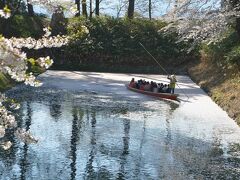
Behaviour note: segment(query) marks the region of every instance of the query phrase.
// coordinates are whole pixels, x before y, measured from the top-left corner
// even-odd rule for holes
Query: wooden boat
[[[178,101],[176,100],[179,100],[176,98],[180,95],[177,94],[163,93],[158,93],[147,91],[141,90],[131,87],[128,85],[126,85],[127,88],[132,91],[144,94],[155,97],[167,99],[174,100]]]

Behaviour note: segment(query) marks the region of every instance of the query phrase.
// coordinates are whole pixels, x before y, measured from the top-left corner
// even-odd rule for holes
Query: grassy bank
[[[202,60],[199,63],[194,65],[189,68],[189,73],[193,80],[199,84],[201,88],[205,90],[214,101],[228,113],[231,118],[235,119],[238,124],[240,125],[240,92],[240,73],[236,71],[235,73],[233,72],[229,75],[224,76],[224,74],[220,69],[216,69],[216,64],[212,64],[211,62],[206,62]]]
[[[214,45],[210,46],[203,46],[201,52],[201,58],[197,61],[191,64],[188,71],[193,80],[199,84],[209,95],[214,101],[228,113],[231,118],[235,119],[239,126],[240,124],[240,62],[240,43],[239,39],[234,31],[231,31],[227,37],[223,40]]]
[[[11,77],[7,77],[9,76],[2,74],[4,73],[0,73],[0,92],[4,92],[5,90],[9,89],[15,85],[15,83],[9,78]]]

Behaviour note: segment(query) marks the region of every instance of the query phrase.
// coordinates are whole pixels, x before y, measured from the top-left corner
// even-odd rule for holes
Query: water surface
[[[32,88],[20,86],[8,92],[10,96],[17,98],[22,105],[20,110],[16,112],[18,121],[18,126],[31,131],[33,135],[39,139],[38,144],[25,144],[19,141],[12,135],[7,137],[13,142],[13,147],[7,151],[0,150],[0,179],[101,179],[228,179],[238,179],[240,175],[240,130],[224,116],[213,115],[208,109],[201,108],[208,116],[201,113],[196,114],[192,112],[191,105],[183,105],[140,96],[132,99],[120,94],[101,92],[81,91],[66,91],[53,88]]]

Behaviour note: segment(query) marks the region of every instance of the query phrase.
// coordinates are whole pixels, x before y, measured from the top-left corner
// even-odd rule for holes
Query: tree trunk
[[[174,12],[173,16],[174,14],[173,18],[176,19],[177,18],[177,14],[178,4],[178,0],[175,0],[174,7]]]
[[[75,16],[77,17],[80,16],[80,0],[75,0],[75,3],[77,7],[77,12]]]
[[[238,36],[239,40],[240,38],[240,18],[237,18],[236,21],[236,29]]]
[[[90,3],[89,6],[89,10],[90,12],[89,17],[92,18],[92,12],[93,14],[92,5],[92,0],[90,0],[89,3]]]
[[[87,7],[86,0],[82,0],[82,15],[87,17]]]
[[[152,17],[152,2],[153,1],[149,0],[149,18],[151,21]]]
[[[6,3],[5,1],[7,0],[1,0],[0,3],[0,9],[3,9],[5,7]]]
[[[96,0],[95,5],[95,12],[96,16],[99,16],[99,2],[100,4],[99,0]]]
[[[230,0],[231,5],[232,7],[230,8],[236,8],[237,11],[240,11],[240,6],[239,8],[240,3],[239,0]],[[240,19],[238,16],[236,19],[236,24],[235,28],[237,32],[239,40],[240,38]]]
[[[134,17],[134,10],[135,0],[129,0],[128,13],[128,18],[131,19]]]
[[[27,4],[28,12],[29,16],[34,16],[34,14],[33,5],[31,4],[29,4],[29,0],[27,0]]]

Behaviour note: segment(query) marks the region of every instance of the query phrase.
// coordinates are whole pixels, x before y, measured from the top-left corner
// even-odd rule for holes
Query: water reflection
[[[20,144],[12,134],[7,137],[14,142],[13,148],[7,152],[0,151],[0,178],[13,179],[131,179],[212,179],[237,178],[240,174],[239,168],[240,146],[238,141],[229,144],[225,139],[227,133],[236,133],[230,129],[225,134],[214,126],[207,124],[203,127],[210,132],[210,138],[205,138],[209,135],[204,132],[198,133],[198,126],[191,117],[186,118],[175,116],[180,107],[175,104],[150,99],[145,101],[137,100],[130,101],[122,97],[106,94],[97,95],[48,91],[28,93],[23,95],[32,97],[22,98],[23,93],[19,94],[22,99],[22,107],[18,114],[18,126],[30,130],[41,139],[37,145]],[[24,99],[31,99],[31,101],[24,101]],[[198,122],[202,121],[200,116]]]
[[[70,156],[72,161],[70,165],[71,167],[71,179],[75,180],[74,179],[76,178],[76,169],[77,147],[77,142],[78,142],[80,137],[79,137],[82,121],[83,113],[82,115],[81,109],[77,109],[76,107],[72,110],[73,112],[72,131],[71,140],[71,147]],[[80,116],[77,115],[80,114]]]
[[[22,159],[20,161],[20,170],[21,168],[20,172],[21,176],[20,177],[21,180],[25,180],[26,178],[26,174],[28,166],[28,162],[27,158],[28,154],[28,144],[25,143],[23,147],[22,154],[23,152]],[[32,111],[30,102],[27,101],[26,104],[27,108],[26,106],[26,110],[25,125],[23,127],[25,127],[25,129],[27,132],[30,128],[32,120]],[[19,126],[21,127],[23,126]]]
[[[129,133],[130,129],[130,120],[128,119],[123,119],[123,124],[124,136],[122,137],[123,141],[123,150],[120,157],[120,167],[118,175],[118,179],[125,179],[125,165],[127,162],[127,157],[129,153],[129,143],[130,137]]]
[[[95,130],[96,126],[96,114],[94,110],[92,113],[91,111],[91,122],[90,139],[91,149],[88,157],[88,161],[87,161],[85,170],[86,172],[84,173],[88,176],[85,177],[88,179],[95,177],[95,174],[93,164],[94,159],[96,152],[96,128]]]
[[[59,119],[62,113],[61,110],[61,96],[57,95],[54,95],[50,101],[49,102],[50,115],[55,118],[56,121]]]

